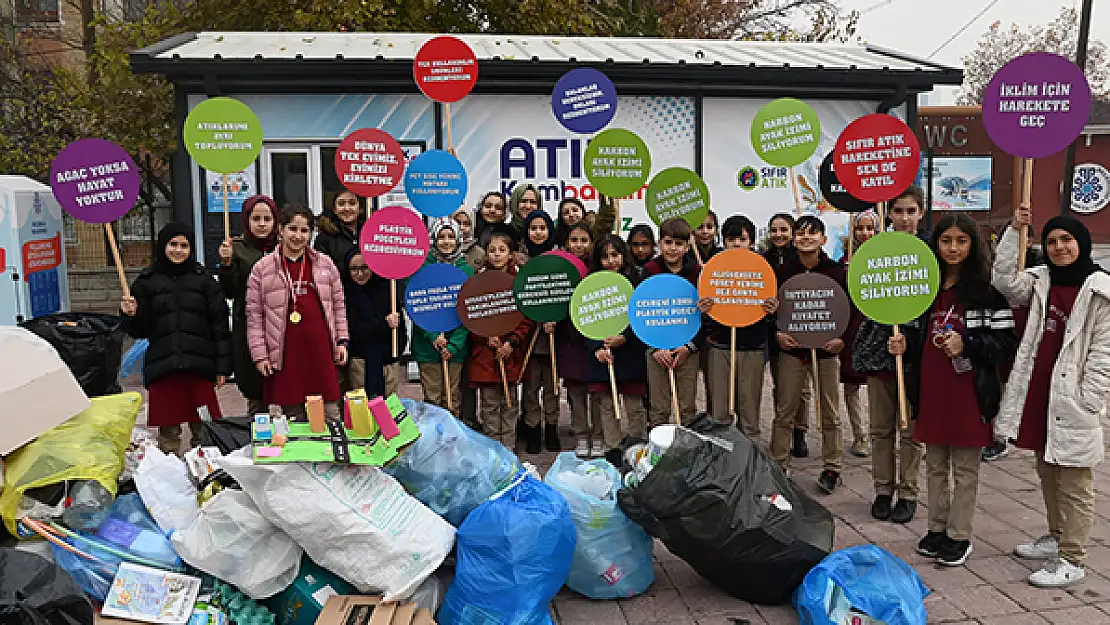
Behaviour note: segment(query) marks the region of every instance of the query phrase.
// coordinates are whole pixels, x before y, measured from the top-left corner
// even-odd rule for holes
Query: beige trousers
[[[1061,557],[1076,566],[1084,566],[1087,556],[1086,548],[1095,517],[1095,492],[1093,482],[1093,472],[1091,468],[1066,467],[1045,462],[1042,456],[1038,456],[1036,468],[1041,483],[1050,534],[1058,538]]]
[[[517,422],[519,413],[515,410],[510,410],[506,404],[506,399],[504,391],[500,384],[495,386],[484,386],[479,389],[479,414],[485,426],[485,432],[487,436],[501,443],[508,449],[515,452]],[[510,385],[510,393],[515,393],[516,389],[514,385]]]
[[[847,413],[855,441],[866,440],[868,437],[868,430],[863,426],[862,417],[862,402],[861,397],[863,384],[845,383],[843,385],[844,399]]]
[[[447,409],[458,419],[460,415],[461,395],[461,380],[463,363],[449,363],[448,368],[449,381],[445,381],[442,363],[418,363],[419,373],[425,402]],[[451,384],[451,405],[447,405],[446,383]]]
[[[650,353],[646,354],[648,383],[650,398],[649,428],[659,425],[674,422],[672,414],[672,398],[669,372],[659,364]],[[696,397],[698,374],[698,356],[694,354],[678,367],[674,369],[677,393],[679,404],[680,418],[687,421],[694,418],[697,413]]]
[[[366,377],[366,361],[361,358],[351,358],[346,368],[347,381],[345,388],[349,390],[364,388]],[[385,398],[396,393],[401,383],[402,365],[399,362],[382,366],[385,386]]]
[[[764,374],[764,353],[760,351],[737,350],[735,370],[735,415],[729,414],[729,393],[730,351],[726,349],[710,349],[710,393],[713,398],[711,414],[716,421],[735,425],[751,438],[758,438],[761,432],[760,413]]]
[[[550,355],[539,355],[534,353],[528,364],[528,376],[523,385],[521,408],[525,425],[533,427],[543,424],[557,425],[559,418],[559,389],[553,379]]]
[[[785,466],[789,459],[798,408],[803,401],[802,394],[806,381],[813,377],[812,364],[782,352],[778,357],[778,384],[779,399],[772,432],[771,449],[772,457],[781,465]],[[840,472],[843,460],[843,444],[839,413],[840,393],[838,360],[833,357],[818,360],[818,376],[821,412],[822,457],[824,469]]]
[[[808,430],[809,410],[813,398],[811,386],[808,377],[801,391],[801,395],[794,421],[793,428],[801,430]],[[773,385],[772,390],[772,397],[775,404],[774,408],[776,413],[780,404],[778,354],[769,359]]]
[[[706,411],[711,415],[717,414],[714,408],[714,398],[712,394],[711,355],[712,349],[707,339],[701,343],[697,356],[698,358],[698,368],[701,375],[701,382],[704,390],[706,401]]]
[[[591,396],[591,405],[598,407],[595,418],[601,423],[602,439],[607,450],[618,448],[625,434],[636,437],[646,437],[648,415],[641,396],[624,394],[619,396],[622,404],[622,421],[618,421],[615,414],[613,398],[611,392],[596,393]]]
[[[928,504],[929,512],[928,529],[932,532],[947,532],[948,537],[954,540],[971,540],[979,480],[979,466],[981,462],[981,448],[970,448],[928,444],[926,448],[926,461],[928,481]]]
[[[925,450],[923,444],[914,440],[914,421],[910,419],[908,428],[900,429],[900,416],[897,406],[897,384],[895,380],[869,376],[867,385],[870,413],[870,430],[872,442],[872,460],[873,478],[876,495],[893,495],[897,493],[899,499],[918,501],[921,465]],[[900,444],[896,439],[900,435]],[[899,451],[896,457],[896,447]]]

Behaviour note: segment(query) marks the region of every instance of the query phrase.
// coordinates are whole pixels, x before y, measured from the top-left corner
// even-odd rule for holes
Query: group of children
[[[560,386],[553,377],[551,349],[569,403],[576,454],[618,461],[622,438],[672,420],[670,370],[674,372],[680,414],[694,415],[701,371],[710,415],[760,438],[764,367],[770,362],[774,402],[769,454],[787,470],[792,457],[805,456],[809,402],[819,401],[822,466],[817,486],[828,494],[838,488],[842,464],[841,385],[853,434],[852,454],[872,457],[875,518],[905,524],[916,515],[922,461],[927,469],[929,523],[917,551],[947,565],[961,565],[973,551],[971,540],[982,450],[1008,440],[1036,452],[1051,533],[1014,551],[1021,556],[1061,558],[1029,577],[1036,586],[1063,586],[1081,579],[1095,503],[1091,469],[1103,456],[1101,416],[1110,380],[1110,279],[1091,259],[1090,235],[1078,220],[1055,217],[1043,231],[1047,265],[1018,272],[1016,231],[1008,230],[997,253],[992,280],[975,223],[960,213],[945,214],[929,234],[919,231],[924,212],[921,190],[912,187],[888,205],[890,227],[927,240],[942,267],[941,291],[929,311],[897,332],[854,311],[848,332],[814,351],[805,349],[776,323],[777,299],[767,299],[762,321],[736,331],[735,415],[729,410],[730,329],[712,320],[713,299],[701,299],[704,325],[693,341],[672,350],[649,349],[629,330],[601,341],[586,340],[569,321],[539,324],[526,319],[502,336],[478,337],[462,327],[436,334],[415,326],[407,337],[405,317],[389,307],[389,282],[370,272],[356,245],[367,212],[361,198],[343,191],[319,219],[305,206],[278,206],[264,195],[243,202],[243,237],[220,245],[219,283],[193,258],[193,238],[181,223],[161,230],[153,264],[141,273],[121,305],[126,332],[150,341],[142,375],[149,392],[149,425],[157,426],[163,449],[178,450],[184,425],[221,414],[215,391],[233,373],[252,413],[274,408],[303,419],[306,396],[322,397],[328,417],[338,420],[343,390],[364,387],[371,395],[395,393],[402,375],[390,336],[397,332],[401,353],[410,342],[425,400],[443,407],[513,450],[519,441],[527,454],[563,450],[558,431]],[[486,271],[516,272],[530,259],[556,249],[570,253],[591,271],[614,271],[636,284],[652,275],[675,274],[697,285],[701,264],[726,248],[763,251],[780,284],[800,273],[819,272],[844,285],[850,253],[835,261],[825,254],[826,226],[818,216],[774,215],[761,246],[752,220],[735,214],[719,225],[714,212],[695,230],[679,218],[661,223],[657,242],[652,227],[637,224],[625,239],[610,233],[617,212],[606,197],[593,215],[576,199],[563,199],[552,220],[538,188],[524,183],[510,195],[486,193],[476,211],[462,210],[431,222],[429,263],[451,263],[469,276]],[[849,251],[887,227],[869,210],[854,216]],[[895,369],[897,356],[903,356],[909,422],[902,428]],[[1011,306],[1029,305],[1029,322],[1020,342]],[[624,421],[618,421],[609,384],[609,364],[615,370]],[[866,383],[870,426],[863,427],[861,392]],[[1027,206],[1014,215],[1017,226],[1029,225]]]

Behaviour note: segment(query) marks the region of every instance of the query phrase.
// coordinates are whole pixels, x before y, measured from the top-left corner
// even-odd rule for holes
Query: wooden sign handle
[[[737,416],[735,404],[736,396],[736,336],[737,332],[736,327],[730,327],[730,363],[729,386],[729,413],[734,425],[737,423]]]
[[[614,410],[615,416],[618,421],[621,420],[621,406],[613,362],[609,362],[608,365],[611,389],[614,406]]]
[[[542,331],[542,327],[539,327],[535,333],[534,333],[523,362],[522,368],[517,380],[517,384],[520,384],[526,371],[540,332]]]
[[[691,233],[690,240],[690,244],[699,265],[704,265],[705,263],[701,256],[700,251],[698,247],[695,235]]]
[[[1031,196],[1033,180],[1032,175],[1034,160],[1027,158],[1023,160],[1022,183],[1022,192],[1021,199],[1022,203],[1031,206]],[[1019,233],[1019,250],[1017,271],[1019,274],[1024,270],[1026,261],[1029,230],[1029,226],[1022,226]]]
[[[131,295],[127,281],[119,249],[111,223],[105,223],[104,226],[117,271],[118,277],[120,281],[123,297],[131,298]]]
[[[455,154],[452,131],[451,110],[451,103],[445,103],[444,105],[446,138],[447,142],[447,151],[453,155]]]
[[[228,175],[223,173],[222,178],[223,208],[224,234],[224,240],[230,240],[231,236],[230,230],[229,201],[229,188]]]
[[[558,378],[559,380],[556,358],[556,351],[555,336],[553,333],[549,333],[549,346],[550,350],[551,366],[554,389],[558,390]]]
[[[681,420],[679,402],[677,394],[677,387],[675,373],[673,368],[668,368],[670,386],[672,398],[672,414],[676,425],[681,426]]]
[[[506,400],[506,406],[511,410],[513,406],[512,399],[509,390],[509,386],[505,367],[504,360],[498,360],[502,382]]]
[[[895,358],[896,362],[896,375],[898,395],[899,410],[901,429],[906,429],[909,425],[907,410],[906,391],[905,378],[903,368],[903,356],[898,354]],[[897,337],[902,336],[900,331],[899,324],[893,325],[893,336]]]
[[[390,279],[391,312],[394,314],[398,313],[397,306],[397,287],[396,280]],[[399,341],[398,328],[392,328],[392,354],[393,358],[399,358]]]
[[[444,384],[446,392],[447,408],[449,412],[453,412],[453,400],[449,368],[449,361],[441,359],[442,363],[444,380]]]
[[[821,390],[819,376],[819,363],[818,354],[816,349],[811,350],[814,399],[815,414],[818,431],[822,431]]]

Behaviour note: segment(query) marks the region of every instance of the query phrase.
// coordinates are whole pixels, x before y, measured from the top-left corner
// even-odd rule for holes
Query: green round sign
[[[576,286],[581,282],[581,276],[577,268],[568,260],[560,256],[550,255],[542,255],[531,259],[518,272],[514,280],[513,290],[514,298],[520,311],[529,319],[539,322],[557,322],[566,319],[569,314],[569,305]]]
[[[793,98],[779,98],[763,106],[753,119],[751,129],[751,142],[755,152],[767,163],[779,167],[793,167],[804,163],[814,154],[821,140],[820,120],[816,112],[806,102]]]
[[[573,323],[581,334],[590,340],[603,340],[620,334],[629,326],[628,305],[634,289],[629,280],[622,275],[612,271],[601,271],[590,275],[581,281],[571,297],[570,312]]]
[[[608,129],[595,136],[589,143],[585,152],[586,178],[602,194],[616,198],[629,196],[639,191],[648,179],[651,169],[651,159],[647,146],[641,138],[633,132],[622,129]]]
[[[203,168],[214,173],[227,174],[235,173],[245,169],[253,163],[260,153],[263,140],[263,132],[259,119],[246,104],[228,97],[214,97],[201,102],[187,116],[183,131],[183,139],[188,153]]]
[[[891,325],[907,323],[917,318],[928,310],[939,292],[940,270],[936,256],[928,245],[913,235],[897,232],[886,232],[873,237],[854,252],[849,267],[848,277],[849,295],[856,306],[866,316],[880,323]]]
[[[646,195],[646,206],[648,214],[656,225],[660,225],[669,218],[682,217],[695,229],[703,223],[710,209],[710,193],[707,185],[696,172],[682,167],[671,167],[656,174],[649,184]]]

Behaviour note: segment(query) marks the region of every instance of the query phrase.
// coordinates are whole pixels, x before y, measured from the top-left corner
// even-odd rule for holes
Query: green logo
[[[851,299],[863,314],[876,321],[887,325],[902,324],[914,320],[929,309],[938,293],[940,282],[940,269],[935,255],[928,245],[913,235],[896,232],[887,232],[875,236],[855,251],[849,266],[848,285]]]
[[[601,193],[609,197],[618,198],[629,196],[638,192],[648,179],[651,169],[651,160],[648,148],[642,139],[630,131],[622,129],[609,129],[602,132],[592,139],[585,152],[585,164],[587,180]]]
[[[753,190],[759,187],[760,181],[760,176],[758,170],[750,166],[746,166],[737,173],[737,183],[740,188],[747,191]]]
[[[820,142],[821,130],[819,117],[811,107],[800,100],[792,98],[779,98],[765,105],[753,119],[750,132],[752,145],[756,153],[768,164],[781,167],[793,167],[805,162],[814,154]]]
[[[203,168],[214,173],[227,174],[239,172],[253,163],[260,153],[263,141],[263,132],[259,119],[247,105],[235,99],[224,97],[216,97],[200,102],[187,116],[183,131],[183,139],[188,153]]]

